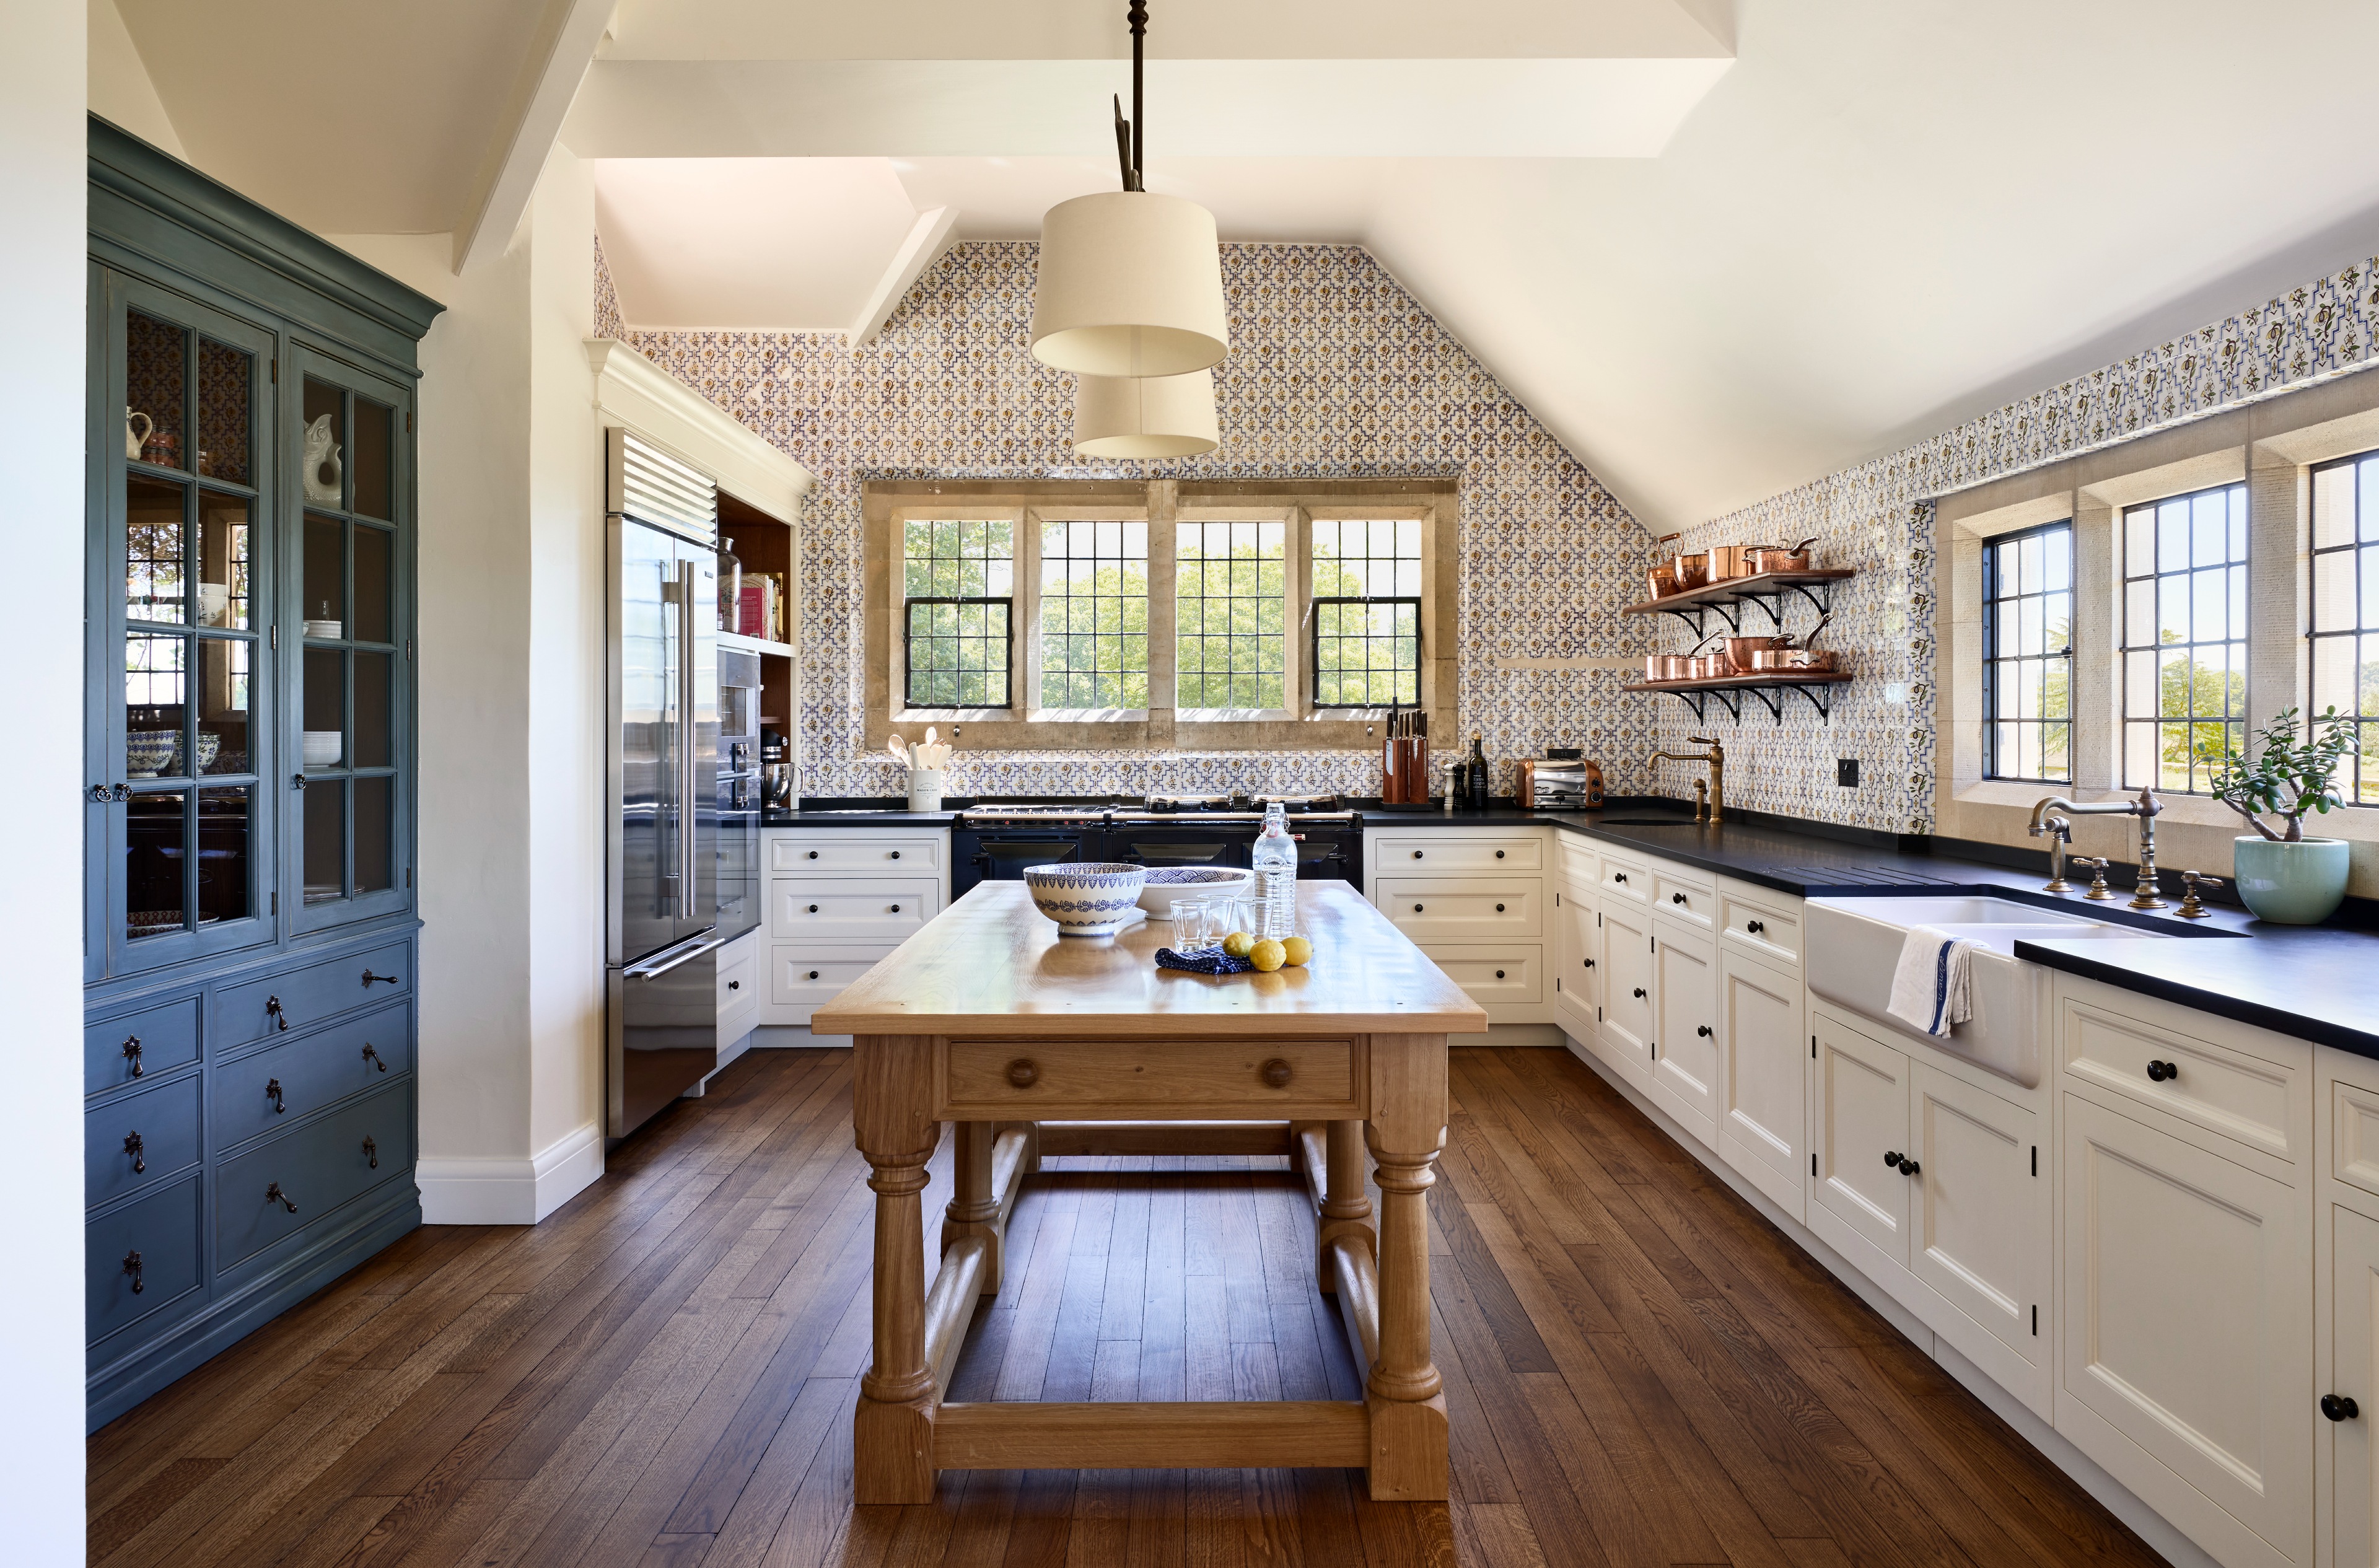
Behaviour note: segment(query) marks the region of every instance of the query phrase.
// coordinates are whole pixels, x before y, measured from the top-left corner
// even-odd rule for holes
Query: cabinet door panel
[[[1658,1021],[1653,1056],[1653,1089],[1667,1108],[1709,1146],[1717,1143],[1721,1054],[1718,1034],[1718,980],[1714,944],[1708,935],[1690,935],[1665,918],[1656,923],[1654,959]]]
[[[1721,1085],[1720,1153],[1743,1172],[1798,1216],[1801,1210],[1806,1167],[1805,1106],[1807,1055],[1800,981],[1728,953],[1721,953],[1720,1029],[1725,1050]]]
[[[2328,1561],[2338,1568],[2373,1568],[2379,1563],[2379,1521],[2374,1521],[2374,1506],[2379,1506],[2379,1446],[2371,1440],[2371,1426],[2379,1417],[2379,1384],[2373,1384],[2373,1369],[2379,1369],[2379,1221],[2336,1205],[2329,1210],[2332,1228],[2332,1366],[2327,1386],[2318,1392],[2351,1397],[2361,1409],[2358,1418],[2336,1422],[2322,1421],[2319,1441],[2330,1443],[2332,1488],[2323,1521],[2333,1537]]]
[[[1624,902],[1608,904],[1601,911],[1600,930],[1604,987],[1603,1037],[1623,1060],[1648,1078],[1654,1036],[1653,972],[1649,919],[1639,908]]]
[[[1817,1044],[1816,1151],[1820,1167],[1814,1199],[1892,1260],[1906,1263],[1911,1179],[1886,1161],[1887,1154],[1905,1154],[1908,1145],[1909,1064],[1903,1053],[1868,1039],[1819,1013],[1812,1020]]]
[[[1554,911],[1555,940],[1553,956],[1556,1007],[1573,1034],[1588,1040],[1600,1031],[1598,1010],[1602,1002],[1602,968],[1600,930],[1593,902],[1579,896],[1575,884],[1565,884],[1557,890],[1558,904]]]
[[[2168,1516],[2196,1507],[2192,1491],[2298,1562],[2310,1543],[2313,1413],[2305,1408],[2312,1380],[2311,1203],[2294,1188],[2071,1092],[2064,1097],[2061,1390],[2100,1420],[2075,1419],[2074,1441]]]
[[[2046,1302],[2050,1262],[2047,1215],[2033,1169],[2038,1133],[2035,1114],[1920,1062],[1912,1064],[1911,1156],[1919,1162],[1911,1238],[1911,1269],[1924,1282],[2031,1362],[2039,1360],[2034,1310]]]

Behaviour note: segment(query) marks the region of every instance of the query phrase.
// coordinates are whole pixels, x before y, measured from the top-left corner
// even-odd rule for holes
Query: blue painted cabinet
[[[414,1186],[415,392],[417,346],[437,305],[96,117],[91,123],[85,754],[86,1205],[91,1420],[104,1422],[419,1223]]]

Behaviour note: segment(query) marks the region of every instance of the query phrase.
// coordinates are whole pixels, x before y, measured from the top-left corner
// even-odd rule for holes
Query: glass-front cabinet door
[[[291,356],[295,396],[285,400],[284,440],[293,493],[302,498],[302,526],[284,575],[291,607],[284,618],[284,642],[296,650],[287,732],[292,820],[283,835],[299,931],[410,908],[412,803],[403,769],[412,732],[410,539],[397,521],[408,514],[410,392],[405,389],[300,347]]]
[[[104,271],[94,273],[93,331],[109,385],[92,437],[92,597],[93,666],[106,676],[89,682],[85,745],[94,865],[87,896],[86,970],[92,980],[273,939],[270,681],[272,561],[272,333],[180,296]]]

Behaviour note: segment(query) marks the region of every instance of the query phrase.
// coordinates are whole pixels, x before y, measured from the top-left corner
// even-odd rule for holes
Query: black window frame
[[[1407,706],[1421,706],[1423,675],[1426,669],[1424,596],[1323,596],[1308,597],[1309,657],[1307,678],[1310,692],[1309,706],[1316,711],[1373,711]],[[1322,702],[1320,694],[1323,672],[1319,653],[1323,636],[1321,609],[1324,605],[1373,607],[1404,605],[1412,607],[1414,621],[1412,673],[1417,699],[1415,704],[1364,702]],[[1400,639],[1394,633],[1383,636],[1367,632],[1356,639],[1342,632],[1330,633],[1334,641],[1395,642]],[[1403,666],[1390,665],[1385,671],[1393,678],[1407,673]],[[1370,676],[1379,671],[1367,664],[1363,669],[1368,689]],[[1346,671],[1342,664],[1332,671],[1343,678]]]
[[[1982,588],[1982,643],[1983,777],[1987,779],[2028,783],[2071,785],[2073,766],[2072,689],[2073,518],[2067,518],[1997,536],[1984,541],[1981,562]],[[2068,601],[2067,642],[2062,654],[2066,672],[2067,713],[2063,720],[2045,718],[2003,720],[1999,711],[2000,666],[2052,659],[2059,656],[2020,653],[2009,655],[1999,653],[1999,607],[2016,605],[2026,599],[2046,597],[2051,590],[2000,596],[1996,591],[2000,550],[2059,532],[2068,537],[2065,597]],[[2002,721],[2043,727],[2042,757],[2047,757],[2045,727],[2059,723],[2064,727],[2067,777],[2059,778],[2004,771],[2000,769],[1999,736]]]
[[[2379,464],[2379,448],[2313,464],[2308,474],[2307,501],[2310,511],[2307,538],[2306,615],[2306,706],[2308,720],[2335,701],[2321,695],[2321,644],[2343,638],[2353,643],[2379,639],[2379,608],[2365,592],[2365,551],[2379,553],[2379,539],[2363,538],[2363,501],[2360,476],[2352,490],[2355,511],[2343,543],[2321,546],[2321,475],[2335,469]],[[2352,715],[2361,749],[2346,765],[2352,782],[2341,792],[2347,806],[2379,806],[2379,799],[2365,799],[2366,792],[2379,794],[2379,758],[2373,748],[2379,745],[2379,716],[2365,715],[2368,663],[2355,648],[2353,702],[2342,711]],[[2319,624],[2321,562],[2342,554],[2353,558],[2350,573],[2355,599],[2354,625],[2346,628],[2324,630]]]
[[[903,704],[909,710],[1012,710],[1014,705],[1016,619],[1014,595],[962,597],[908,597],[903,599]],[[914,623],[917,609],[942,605],[963,606],[972,605],[998,606],[1004,613],[1006,660],[1002,669],[972,671],[961,664],[958,673],[998,674],[1002,681],[1002,700],[996,703],[948,703],[918,699],[913,686],[920,671],[915,660],[915,648],[920,638]],[[945,638],[928,632],[924,640],[968,641],[972,638]]]
[[[2192,737],[2186,784],[2170,786],[2163,780],[2162,747],[2168,725],[2220,727],[2228,746],[2244,749],[2253,657],[2252,574],[2255,544],[2251,495],[2244,480],[2232,480],[2119,507],[2116,513],[2118,689],[2119,695],[2119,777],[2125,790],[2151,786],[2161,794],[2209,795],[2211,778],[2219,763]],[[2160,636],[2162,582],[2214,569],[2194,562],[2179,568],[2165,565],[2160,517],[2151,521],[2151,571],[2142,575],[2131,573],[2130,525],[2132,515],[2216,494],[2240,506],[2239,559],[2221,562],[2221,571],[2249,573],[2237,628],[2228,628],[2230,606],[2226,593],[2226,636],[2217,642],[2197,638],[2192,603],[2190,640],[2181,643],[2135,642],[2130,608],[2134,584],[2157,585],[2149,589],[2150,633]],[[2138,655],[2157,655],[2157,707],[2162,708],[2162,654],[2172,649],[2190,649],[2192,670],[2197,667],[2195,650],[2216,647],[2237,650],[2238,666],[2226,672],[2224,714],[2220,718],[2133,714],[2131,694],[2131,661]],[[2132,731],[2144,725],[2154,735],[2148,778],[2135,778],[2130,766]]]

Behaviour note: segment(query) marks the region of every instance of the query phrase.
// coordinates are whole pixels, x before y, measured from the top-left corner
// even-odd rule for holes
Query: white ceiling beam
[[[900,247],[896,250],[883,276],[854,325],[845,334],[850,346],[863,346],[873,340],[921,275],[951,246],[959,209],[945,205],[921,212]]]
[[[456,226],[453,265],[457,273],[503,251],[526,211],[537,182],[609,23],[617,0],[548,0],[544,19],[515,83],[512,105],[465,210],[468,221]]]

